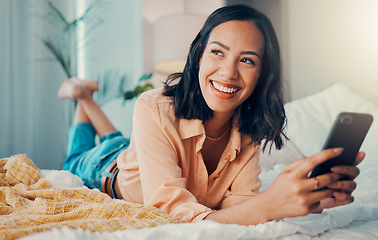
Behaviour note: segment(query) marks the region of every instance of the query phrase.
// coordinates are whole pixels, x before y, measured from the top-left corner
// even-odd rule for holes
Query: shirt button
[[[201,196],[198,196],[197,199],[200,203],[201,202],[205,199]]]

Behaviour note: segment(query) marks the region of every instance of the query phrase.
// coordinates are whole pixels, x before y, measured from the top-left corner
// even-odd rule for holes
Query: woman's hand
[[[310,157],[301,159],[286,166],[266,191],[238,204],[211,213],[205,218],[224,223],[233,223],[245,225],[253,225],[283,218],[302,216],[313,213],[326,207],[331,207],[349,203],[354,200],[351,195],[355,187],[354,180],[342,181],[338,180],[347,174],[353,180],[358,174],[358,169],[354,166],[341,167],[333,168],[331,173],[324,174],[312,179],[308,177],[311,171],[319,164],[337,156],[342,152],[341,148],[324,150]],[[356,164],[362,161],[364,154],[360,153],[356,160]],[[326,186],[328,186],[328,189],[317,191],[313,191]],[[335,194],[335,198],[330,198]]]
[[[355,167],[335,168],[333,172],[321,175],[315,178],[308,178],[310,172],[319,164],[338,155],[342,152],[341,148],[324,150],[308,158],[304,158],[286,166],[266,191],[260,194],[264,195],[266,210],[270,220],[279,219],[290,217],[303,216],[318,210],[320,206],[320,202],[324,199],[330,199],[334,194],[334,189],[343,190],[340,194],[352,192],[355,186],[354,182],[350,183],[338,182],[343,174],[353,177],[358,176]],[[337,184],[332,188],[320,191],[313,191],[332,184]],[[337,197],[337,202],[345,201],[350,202],[350,198]]]
[[[354,180],[359,174],[359,170],[357,166],[365,157],[365,152],[359,152],[356,158],[354,166],[336,166],[330,169],[333,173],[338,174],[342,176],[347,176],[347,180],[341,180],[326,186],[333,190],[333,194],[334,198],[329,198],[321,200],[319,206],[314,212],[317,213],[321,212],[324,209],[348,204],[353,202],[354,200],[353,196],[351,195],[357,186]]]

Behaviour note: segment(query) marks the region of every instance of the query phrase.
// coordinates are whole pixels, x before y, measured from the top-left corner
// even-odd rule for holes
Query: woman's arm
[[[187,188],[187,179],[184,178],[183,170],[181,166],[185,156],[180,156],[183,154],[182,141],[177,131],[174,126],[175,122],[174,113],[171,119],[167,114],[170,103],[164,102],[162,103],[154,98],[157,96],[146,93],[140,96],[135,106],[132,141],[133,147],[133,154],[138,161],[139,169],[144,201],[145,204],[154,206],[166,212],[176,219],[185,222],[191,221],[200,214],[212,211],[212,210],[199,203],[196,197]]]
[[[330,198],[334,193],[334,189],[328,189],[320,191],[314,191],[315,189],[332,184],[337,183],[341,176],[339,173],[328,173],[317,177],[317,179],[312,178],[308,178],[309,174],[316,165],[340,154],[343,149],[326,149],[308,158],[304,158],[286,166],[282,172],[277,177],[270,187],[264,192],[246,201],[218,211],[209,214],[206,218],[224,223],[232,223],[246,225],[253,225],[273,220],[276,220],[288,217],[304,216],[317,210],[320,204],[321,200]],[[343,173],[355,174],[355,167],[349,167]],[[344,191],[353,192],[352,188],[345,187]],[[351,202],[349,199],[342,203],[346,204]]]

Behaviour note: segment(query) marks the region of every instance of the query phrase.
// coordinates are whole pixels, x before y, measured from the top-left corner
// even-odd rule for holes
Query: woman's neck
[[[224,135],[225,132],[227,132],[231,125],[232,114],[225,115],[223,114],[218,114],[214,113],[213,118],[204,122],[205,132],[206,130],[206,135],[210,137],[215,139],[220,137],[220,136]]]

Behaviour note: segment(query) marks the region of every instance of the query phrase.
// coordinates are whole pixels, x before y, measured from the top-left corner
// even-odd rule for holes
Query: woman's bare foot
[[[58,91],[58,97],[64,99],[74,99],[76,100],[84,97],[89,95],[90,96],[96,91],[98,90],[98,84],[96,81],[90,80],[82,80],[75,77],[73,77],[63,82]]]
[[[76,77],[73,77],[68,80],[72,81],[77,84],[83,87],[88,90],[89,90],[90,93],[92,93],[98,90],[99,89],[99,85],[97,81],[85,79],[80,79]]]
[[[83,88],[72,81],[70,80],[65,80],[61,85],[58,91],[58,97],[62,99],[78,99],[82,97],[83,93]]]

